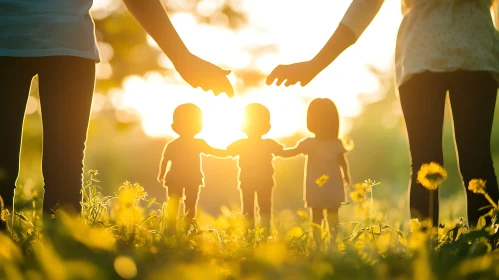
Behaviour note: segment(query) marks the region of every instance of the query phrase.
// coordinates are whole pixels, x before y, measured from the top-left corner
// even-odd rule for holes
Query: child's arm
[[[219,158],[225,158],[233,156],[231,153],[232,148],[230,144],[226,151],[225,149],[221,149],[215,148],[209,145],[206,141],[202,140],[202,142],[200,142],[201,146],[201,153],[211,156]]]
[[[300,154],[306,154],[308,149],[306,148],[310,145],[307,144],[308,142],[307,138],[301,140],[297,143],[295,147],[291,148],[284,149],[281,145],[281,150],[274,155],[285,158],[292,157],[296,156]]]
[[[297,156],[298,155],[303,153],[296,148],[298,147],[294,147],[292,148],[284,149],[280,152],[275,155],[281,157],[285,158]]]
[[[343,178],[346,184],[349,185],[351,182],[351,180],[349,168],[348,161],[346,157],[346,154],[342,154],[339,159],[341,168],[343,173]]]
[[[158,182],[163,183],[166,172],[166,169],[170,160],[169,155],[168,157],[167,151],[168,145],[166,145],[163,151],[159,166],[159,171],[157,179]]]
[[[231,156],[231,155],[229,152],[229,151],[221,149],[210,147],[212,146],[207,145],[207,147],[203,153],[207,155],[219,158],[227,158]]]

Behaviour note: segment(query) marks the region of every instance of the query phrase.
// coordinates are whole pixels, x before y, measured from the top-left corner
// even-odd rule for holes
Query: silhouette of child
[[[239,187],[241,194],[242,210],[248,219],[250,227],[254,227],[255,209],[255,193],[260,212],[261,226],[265,228],[267,234],[270,232],[272,209],[272,197],[274,185],[274,169],[272,163],[274,156],[283,150],[283,146],[272,139],[262,139],[263,136],[268,133],[271,127],[270,122],[270,111],[264,106],[257,103],[253,103],[246,106],[245,111],[245,120],[242,126],[242,130],[247,136],[247,138],[238,140],[228,146],[227,151],[233,157],[238,156],[239,176]]]
[[[160,163],[160,168],[158,177],[158,181],[163,183],[163,186],[167,188],[167,208],[169,225],[168,227],[169,233],[175,233],[180,202],[183,200],[183,194],[185,191],[185,199],[184,203],[187,221],[186,227],[193,223],[196,216],[197,206],[200,191],[200,187],[204,185],[204,175],[201,167],[201,153],[222,157],[227,156],[225,151],[214,148],[210,146],[203,140],[194,137],[202,131],[202,113],[199,107],[190,103],[179,105],[174,111],[172,129],[180,136],[166,144],[163,153]]]
[[[286,149],[278,155],[282,157],[290,157],[302,154],[307,155],[305,181],[305,189],[304,193],[305,207],[311,208],[311,221],[315,224],[321,225],[324,219],[324,212],[327,211],[327,219],[332,235],[332,240],[336,239],[336,228],[338,221],[338,211],[341,203],[345,201],[344,180],[346,184],[350,184],[350,178],[348,164],[347,160],[345,156],[346,151],[340,139],[338,139],[339,129],[339,117],[337,109],[335,105],[330,99],[323,98],[313,99],[308,108],[307,117],[307,127],[309,131],[315,134],[315,138],[306,138],[300,141],[294,148]],[[322,229],[314,226],[314,238],[319,247],[322,238]]]

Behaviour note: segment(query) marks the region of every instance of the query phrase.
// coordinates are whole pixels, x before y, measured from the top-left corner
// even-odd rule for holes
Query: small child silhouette
[[[253,103],[246,106],[244,113],[245,115],[245,120],[242,126],[242,130],[247,136],[247,138],[238,140],[228,146],[227,150],[230,155],[234,157],[238,156],[239,176],[239,187],[241,195],[243,213],[247,216],[250,227],[254,227],[255,209],[255,193],[260,211],[261,225],[265,228],[266,234],[270,233],[272,209],[272,196],[274,185],[274,169],[272,163],[274,156],[283,150],[283,146],[272,139],[262,139],[263,136],[268,133],[271,127],[270,122],[270,111],[264,106],[257,103]]]
[[[307,127],[309,131],[315,134],[315,138],[306,138],[300,141],[295,148],[286,149],[278,155],[282,157],[291,157],[300,154],[307,155],[305,181],[305,190],[304,194],[305,206],[311,208],[311,221],[316,224],[321,225],[324,218],[324,211],[327,211],[327,219],[332,235],[331,241],[335,240],[336,236],[336,228],[338,221],[338,209],[345,200],[345,194],[341,171],[343,171],[343,178],[347,185],[350,183],[350,178],[348,164],[347,160],[345,156],[346,151],[342,143],[338,138],[339,130],[339,117],[337,109],[335,105],[330,99],[323,98],[313,99],[308,108],[307,117]],[[314,226],[314,239],[319,247],[322,239],[322,230]]]
[[[201,153],[220,157],[227,156],[225,151],[214,148],[210,146],[202,139],[195,138],[196,135],[201,132],[203,126],[202,117],[202,113],[199,107],[190,103],[179,105],[174,111],[172,129],[180,136],[166,144],[161,158],[158,179],[167,189],[167,197],[168,227],[169,233],[174,233],[176,229],[178,211],[180,203],[183,199],[183,194],[185,191],[185,200],[184,205],[188,221],[186,227],[193,223],[196,216],[197,204],[199,197],[200,187],[204,186],[204,175],[201,167]]]

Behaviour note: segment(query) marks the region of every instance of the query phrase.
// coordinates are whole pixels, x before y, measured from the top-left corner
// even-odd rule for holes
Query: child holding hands
[[[165,145],[160,164],[158,179],[167,190],[167,198],[168,230],[170,234],[176,232],[177,218],[180,202],[184,200],[183,197],[185,191],[185,200],[184,205],[188,221],[187,226],[193,223],[196,216],[197,204],[199,197],[200,189],[204,184],[204,175],[202,171],[201,160],[201,153],[221,157],[226,156],[226,152],[212,147],[203,140],[194,137],[201,132],[203,126],[202,119],[202,113],[199,107],[190,103],[179,105],[174,111],[172,129],[180,136]]]
[[[245,111],[245,120],[242,127],[242,131],[247,135],[247,138],[238,140],[228,146],[227,150],[230,156],[234,157],[238,156],[239,176],[239,187],[241,194],[242,207],[243,213],[247,215],[250,227],[254,227],[255,205],[255,196],[260,210],[261,224],[265,231],[265,235],[270,233],[272,206],[272,197],[274,186],[274,169],[272,163],[274,156],[283,150],[283,146],[272,139],[263,139],[262,137],[269,132],[271,127],[270,122],[270,111],[264,106],[257,103],[253,103],[246,106]]]
[[[305,189],[304,194],[305,206],[311,209],[311,221],[315,224],[321,225],[325,217],[325,212],[327,212],[327,223],[330,228],[332,237],[331,243],[335,240],[337,231],[336,227],[338,222],[338,213],[341,203],[345,201],[345,196],[344,183],[350,184],[350,179],[348,163],[345,155],[346,151],[340,139],[338,139],[339,129],[339,117],[337,109],[334,103],[329,99],[318,98],[313,100],[308,107],[307,118],[307,126],[309,131],[315,134],[315,137],[301,140],[294,148],[286,149],[278,155],[282,157],[290,157],[302,154],[307,155],[305,179]],[[322,230],[318,227],[314,227],[314,239],[319,249],[322,238]]]

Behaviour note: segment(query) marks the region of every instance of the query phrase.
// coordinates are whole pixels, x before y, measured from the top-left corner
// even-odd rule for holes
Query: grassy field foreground
[[[222,215],[216,218],[201,213],[200,226],[193,227],[186,233],[179,231],[173,236],[167,235],[165,207],[148,198],[142,186],[125,182],[114,197],[104,197],[100,194],[95,170],[87,175],[86,185],[82,190],[82,209],[81,218],[60,211],[40,228],[36,211],[15,213],[15,219],[10,232],[11,236],[0,234],[0,279],[260,279],[499,279],[499,235],[496,224],[488,225],[482,220],[477,228],[469,229],[463,219],[443,225],[437,229],[431,229],[425,221],[414,220],[384,224],[383,214],[375,210],[372,192],[376,184],[370,181],[355,185],[351,189],[350,195],[360,216],[359,220],[342,223],[337,241],[330,244],[328,233],[324,231],[323,248],[317,248],[311,237],[310,228],[318,225],[309,225],[307,212],[275,214],[273,235],[269,240],[263,240],[260,230],[249,232],[245,230],[245,218],[236,212],[222,206]],[[485,185],[477,181],[476,191],[486,195]],[[489,215],[495,217],[498,205],[492,205]],[[12,214],[2,210],[2,219]],[[435,181],[435,177],[427,176],[431,180]]]

